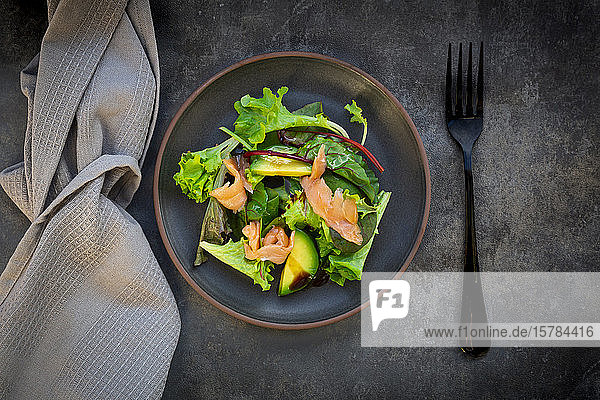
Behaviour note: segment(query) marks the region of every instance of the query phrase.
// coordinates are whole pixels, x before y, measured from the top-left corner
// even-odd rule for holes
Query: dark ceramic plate
[[[154,202],[157,221],[162,239],[172,260],[185,279],[204,297],[220,309],[240,319],[260,325],[285,329],[299,329],[318,326],[337,321],[361,310],[360,281],[347,281],[343,288],[332,282],[282,297],[276,295],[280,271],[275,271],[271,291],[264,292],[247,277],[213,258],[198,268],[193,266],[205,206],[188,199],[175,184],[171,176],[178,170],[178,162],[183,152],[213,146],[227,138],[217,127],[224,126],[232,127],[237,115],[232,104],[246,93],[260,97],[264,86],[275,89],[285,85],[290,89],[283,102],[291,110],[320,99],[329,118],[346,127],[352,137],[359,140],[362,133],[360,126],[349,123],[349,116],[342,106],[354,99],[363,109],[369,125],[369,135],[365,144],[384,166],[385,172],[380,175],[380,188],[393,193],[365,266],[365,271],[403,272],[416,252],[424,232],[429,211],[430,197],[430,181],[428,165],[422,142],[412,121],[395,97],[377,81],[362,71],[344,62],[318,54],[287,52],[256,56],[233,65],[211,78],[194,92],[178,111],[168,128],[159,150],[154,179]]]

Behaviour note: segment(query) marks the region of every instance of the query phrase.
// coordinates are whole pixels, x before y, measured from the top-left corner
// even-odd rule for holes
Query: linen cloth
[[[159,95],[158,55],[148,0],[48,0],[49,25],[39,54],[21,73],[22,91],[28,99],[28,119],[25,135],[24,162],[5,169],[0,175],[0,184],[19,208],[32,222],[0,278],[0,399],[72,399],[159,398],[163,391],[170,363],[179,335],[180,321],[174,297],[139,225],[125,210],[140,183],[140,170],[156,120]]]

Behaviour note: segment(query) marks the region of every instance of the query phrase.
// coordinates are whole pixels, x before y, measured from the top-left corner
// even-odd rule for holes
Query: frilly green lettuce
[[[346,132],[337,125],[328,120],[322,113],[314,116],[295,114],[289,111],[282,103],[283,96],[287,93],[288,88],[284,86],[277,90],[276,96],[269,87],[263,88],[263,97],[255,98],[247,94],[233,104],[239,115],[234,124],[234,132],[224,127],[219,128],[238,140],[247,150],[254,150],[258,144],[263,142],[267,132],[301,126],[321,127],[333,130],[346,136]]]
[[[205,201],[209,196],[209,192],[213,190],[214,181],[222,165],[223,157],[228,157],[229,152],[238,144],[236,140],[231,138],[216,146],[195,152],[187,152],[182,154],[181,159],[179,163],[180,169],[173,177],[175,181],[181,188],[184,194],[199,203]]]
[[[367,135],[367,119],[362,116],[362,110],[356,103],[353,99],[351,104],[347,104],[344,108],[353,115],[350,120],[352,122],[357,122],[363,124],[363,134],[361,142],[361,145],[364,145]]]

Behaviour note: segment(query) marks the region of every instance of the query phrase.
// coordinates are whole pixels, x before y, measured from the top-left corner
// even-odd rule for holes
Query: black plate
[[[290,88],[283,101],[290,111],[317,100],[322,101],[325,112],[330,119],[343,125],[353,138],[359,141],[362,133],[361,126],[349,123],[349,114],[342,107],[355,98],[368,120],[369,135],[365,144],[384,166],[386,172],[379,174],[381,189],[393,192],[365,266],[365,271],[403,272],[414,255],[422,238],[429,212],[430,190],[429,170],[423,146],[414,124],[394,96],[373,78],[351,65],[329,57],[310,53],[288,52],[257,56],[233,65],[216,75],[196,90],[183,105],[170,124],[159,151],[154,180],[154,198],[157,221],[163,241],[174,263],[185,278],[199,293],[225,312],[252,323],[269,327],[298,329],[327,324],[351,315],[361,308],[360,281],[347,281],[343,288],[332,282],[283,297],[275,295],[281,271],[275,271],[271,290],[265,293],[247,277],[213,258],[198,268],[193,266],[205,206],[188,199],[175,184],[172,177],[177,170],[181,153],[213,146],[228,137],[217,129],[221,126],[232,127],[237,116],[232,103],[247,93],[259,98],[265,85],[276,91],[282,85]]]

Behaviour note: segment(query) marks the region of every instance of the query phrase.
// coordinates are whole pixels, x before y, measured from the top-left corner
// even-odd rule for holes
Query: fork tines
[[[480,48],[477,83],[476,106],[474,111],[473,106],[474,97],[472,78],[472,43],[469,43],[469,51],[467,73],[466,96],[466,106],[463,100],[464,94],[462,64],[462,42],[459,47],[458,63],[456,81],[456,91],[454,97],[452,89],[452,58],[451,53],[452,47],[449,43],[448,52],[446,79],[446,91],[445,106],[447,119],[465,117],[469,118],[476,117],[481,117],[483,113],[483,42],[481,42]]]

